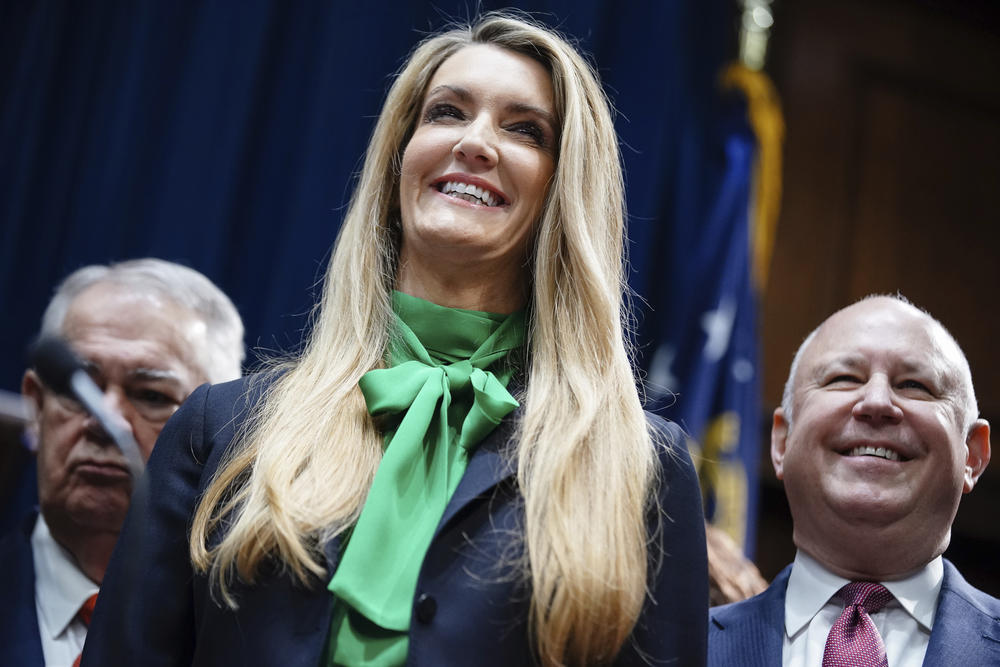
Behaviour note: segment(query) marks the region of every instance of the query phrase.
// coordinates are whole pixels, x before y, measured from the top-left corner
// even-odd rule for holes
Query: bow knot
[[[405,642],[420,568],[441,517],[464,472],[471,451],[519,404],[505,388],[514,372],[507,360],[510,351],[523,344],[525,327],[523,311],[507,316],[445,308],[396,292],[393,297],[398,335],[392,339],[388,356],[390,367],[369,371],[358,382],[370,413],[396,424],[385,432],[385,451],[365,503],[328,587],[347,608],[338,615],[332,635],[336,653],[350,663],[349,656],[366,651],[376,640],[348,621],[353,614],[360,614],[377,627],[396,634],[390,643]]]
[[[469,449],[483,439],[503,418],[517,407],[518,403],[493,373],[474,366],[468,359],[443,366],[428,366],[419,361],[410,361],[388,369],[376,369],[364,375],[360,383],[370,413],[374,416],[403,415],[395,434],[405,431],[426,433],[434,417],[439,417],[439,427],[449,433],[458,435],[458,444],[464,449]],[[395,443],[395,437],[389,436],[387,444]]]

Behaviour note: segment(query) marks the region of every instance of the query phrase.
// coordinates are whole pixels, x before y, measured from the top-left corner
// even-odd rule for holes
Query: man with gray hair
[[[794,563],[781,572],[765,592],[746,601],[712,609],[709,633],[709,665],[891,666],[1000,664],[1000,601],[972,587],[942,555],[949,543],[952,524],[962,495],[971,491],[990,460],[989,424],[979,416],[968,362],[956,341],[938,321],[900,297],[878,296],[865,299],[833,314],[808,337],[795,355],[781,407],[775,410],[772,427],[771,458],[778,478],[783,480],[792,515],[797,553]]]
[[[5,623],[0,624],[0,665],[72,665],[81,652],[95,598],[126,513],[134,482],[125,457],[102,427],[77,401],[47,385],[33,368],[24,373],[21,392],[34,406],[38,445],[37,461],[40,514],[30,517],[23,529],[0,542],[0,590],[5,590]],[[244,354],[242,321],[231,301],[205,276],[189,268],[159,259],[139,259],[106,266],[87,266],[72,273],[58,287],[42,318],[41,336],[61,337],[69,344],[103,394],[105,405],[134,439],[144,460],[148,457],[165,422],[196,387],[205,382],[219,383],[239,377]]]

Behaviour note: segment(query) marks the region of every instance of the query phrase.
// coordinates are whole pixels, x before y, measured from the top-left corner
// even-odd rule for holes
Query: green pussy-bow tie
[[[372,370],[359,380],[370,414],[400,421],[385,434],[386,448],[368,496],[329,586],[340,604],[346,604],[381,628],[401,633],[404,650],[419,570],[439,521],[464,472],[471,450],[519,405],[505,388],[514,372],[507,360],[510,351],[524,344],[525,320],[523,310],[507,316],[442,307],[395,291],[393,299],[398,334],[389,345],[389,368]],[[343,622],[335,629],[338,655],[354,641],[366,643]]]

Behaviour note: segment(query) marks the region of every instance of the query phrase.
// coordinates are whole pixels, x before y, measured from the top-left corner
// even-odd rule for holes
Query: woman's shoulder
[[[685,445],[685,441],[687,436],[684,430],[677,424],[649,411],[644,411],[648,426],[652,435],[656,441],[667,447],[681,447]]]
[[[649,431],[660,462],[660,496],[662,501],[666,501],[671,505],[678,503],[695,507],[700,512],[701,494],[696,470],[688,449],[688,435],[679,425],[647,411],[646,416]]]
[[[195,420],[204,423],[206,430],[215,424],[220,428],[230,428],[242,422],[253,407],[263,399],[276,378],[276,373],[264,372],[247,375],[234,380],[217,384],[203,384],[192,392],[175,415],[173,420],[183,422]]]
[[[204,392],[203,409],[207,411],[213,411],[227,410],[231,413],[239,413],[244,412],[263,398],[281,373],[274,371],[266,371],[246,375],[231,381],[215,384],[207,384],[200,387],[190,396],[189,401],[200,392]]]
[[[688,437],[686,433],[677,423],[668,420],[652,412],[646,411],[645,415],[649,431],[653,444],[656,449],[662,466],[666,468],[675,468],[679,467],[693,471],[693,466],[687,446]]]
[[[708,610],[708,571],[701,495],[695,469],[688,451],[688,437],[679,425],[647,412],[647,423],[660,463],[655,500],[651,503],[650,520],[651,539],[650,543],[651,569],[650,596],[634,632],[633,644],[642,650],[624,651],[616,665],[646,665],[660,662],[681,665],[705,665]]]
[[[218,384],[203,384],[192,392],[166,424],[157,441],[151,460],[163,458],[192,457],[195,461],[204,463],[213,457],[213,452],[219,452],[227,447],[247,418],[253,407],[266,395],[268,387],[274,382],[274,375],[270,373],[247,375],[235,380]]]

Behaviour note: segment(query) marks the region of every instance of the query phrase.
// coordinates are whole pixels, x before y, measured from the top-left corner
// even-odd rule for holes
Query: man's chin
[[[70,498],[67,507],[67,513],[73,522],[78,526],[91,531],[105,533],[110,532],[119,533],[128,510],[130,497],[127,486],[123,488],[101,488],[99,492],[91,492],[76,498]]]

